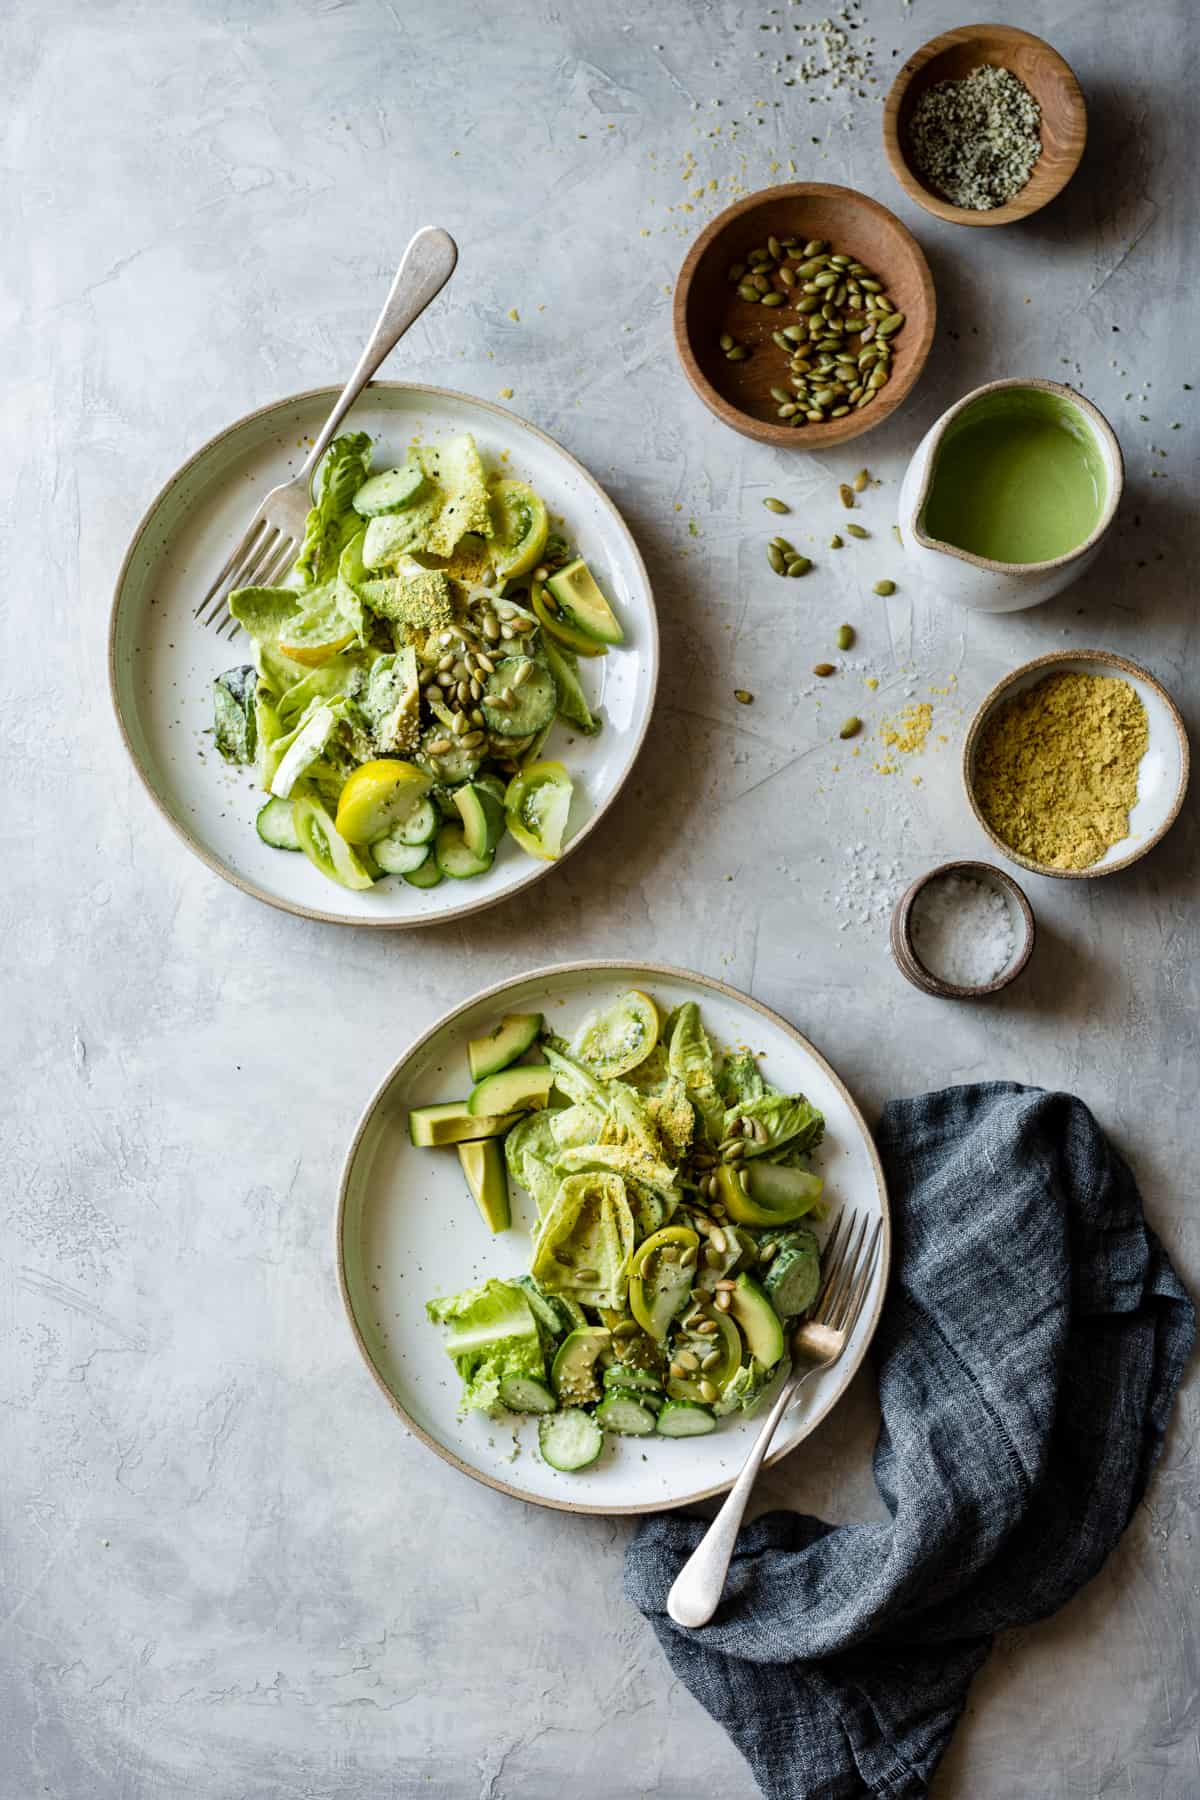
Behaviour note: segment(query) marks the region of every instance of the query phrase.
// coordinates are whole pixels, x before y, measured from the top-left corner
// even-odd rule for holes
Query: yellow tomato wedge
[[[369,844],[381,838],[406,818],[432,785],[430,776],[414,765],[400,759],[379,759],[360,765],[348,779],[340,795],[336,818],[337,832],[350,844]]]

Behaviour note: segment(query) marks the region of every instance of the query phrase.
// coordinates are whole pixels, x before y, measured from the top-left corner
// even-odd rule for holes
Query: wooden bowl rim
[[[936,330],[937,306],[933,277],[919,242],[905,224],[880,202],[852,188],[830,183],[793,182],[760,189],[728,206],[705,226],[690,246],[675,283],[672,313],[676,350],[692,388],[718,419],[743,435],[778,447],[818,450],[849,441],[881,424],[903,404],[923,371]],[[887,399],[848,417],[806,427],[804,431],[758,419],[732,404],[711,383],[700,368],[687,328],[687,310],[696,271],[703,256],[715,241],[746,214],[775,199],[825,199],[847,201],[855,207],[878,217],[903,243],[915,261],[924,307],[924,325],[917,337],[915,352],[902,378],[888,383]]]
[[[1056,879],[1075,880],[1102,878],[1132,866],[1158,844],[1179,816],[1189,783],[1190,751],[1186,727],[1176,704],[1159,681],[1146,668],[1117,653],[1087,648],[1049,652],[1024,662],[992,686],[974,714],[964,740],[960,772],[969,805],[983,831],[1004,857],[1032,873]],[[1162,824],[1137,848],[1116,862],[1077,870],[1057,869],[1034,861],[1006,844],[984,819],[974,794],[973,765],[975,748],[988,714],[1016,681],[1036,669],[1052,670],[1056,665],[1095,661],[1145,682],[1162,701],[1177,734],[1181,760],[1179,781],[1173,802]]]
[[[1086,103],[1074,70],[1049,42],[1019,27],[996,23],[983,22],[948,30],[927,41],[914,51],[898,70],[884,104],[882,128],[885,151],[892,173],[905,192],[926,211],[948,222],[974,227],[992,227],[1016,222],[1037,213],[1062,191],[1078,168],[1086,147],[1088,124]],[[997,208],[982,210],[956,207],[926,186],[907,160],[900,137],[899,118],[902,104],[917,74],[944,51],[973,43],[986,32],[1012,45],[1022,44],[1038,50],[1055,66],[1063,85],[1071,121],[1083,127],[1075,157],[1065,160],[1060,173],[1036,199],[1024,198],[1037,173],[1012,200]]]
[[[1015,879],[997,866],[977,859],[955,859],[936,865],[914,881],[898,901],[893,913],[890,936],[894,957],[902,972],[913,985],[939,998],[974,999],[989,996],[1007,987],[1023,972],[1032,955],[1036,939],[1036,919],[1029,900]],[[946,875],[965,873],[975,879],[997,883],[1016,901],[1025,929],[1024,941],[1012,964],[992,982],[973,986],[952,983],[934,975],[921,961],[912,940],[911,917],[914,901],[928,884]]]
[[[1020,576],[1041,574],[1067,565],[1089,552],[1110,529],[1125,489],[1124,456],[1114,429],[1095,404],[1071,386],[1043,378],[1007,377],[980,385],[954,404],[938,421],[912,517],[913,540],[923,547],[990,571]],[[1093,530],[1081,544],[1055,558],[1031,563],[1012,563],[986,558],[924,533],[919,523],[933,484],[938,447],[949,426],[969,407],[989,393],[1013,389],[1041,391],[1057,395],[1086,415],[1108,447],[1115,471],[1109,497]]]

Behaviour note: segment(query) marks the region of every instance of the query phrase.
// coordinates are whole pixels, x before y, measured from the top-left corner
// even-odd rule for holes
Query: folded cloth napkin
[[[890,1288],[874,1345],[883,1418],[873,1466],[889,1522],[838,1527],[783,1511],[762,1516],[741,1533],[722,1605],[711,1624],[695,1632],[674,1625],[664,1610],[672,1581],[706,1525],[674,1513],[646,1521],[627,1552],[626,1591],[651,1621],[675,1671],[742,1750],[768,1800],[923,1796],[997,1632],[1050,1615],[1101,1569],[1144,1492],[1194,1337],[1195,1311],[1151,1230],[1132,1174],[1079,1099],[1015,1085],[984,1083],[890,1103],[876,1138],[888,1178],[895,1242]]]

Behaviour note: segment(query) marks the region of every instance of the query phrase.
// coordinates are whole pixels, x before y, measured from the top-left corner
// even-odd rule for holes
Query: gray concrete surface
[[[740,983],[809,1031],[873,1112],[888,1094],[992,1075],[1068,1087],[1086,1098],[1135,1162],[1155,1221],[1184,1272],[1196,1277],[1196,836],[1193,810],[1142,868],[1100,884],[1029,883],[1043,937],[1025,982],[988,1009],[949,1008],[913,992],[889,963],[883,912],[894,887],[935,858],[983,848],[957,787],[956,751],[970,706],[1006,667],[1049,646],[1099,644],[1146,660],[1196,720],[1195,537],[1198,231],[1194,105],[1200,37],[1188,0],[999,10],[1046,33],[1080,73],[1093,132],[1084,171],[1053,210],[1019,230],[968,232],[937,224],[901,200],[880,152],[879,105],[898,55],[961,17],[949,0],[867,0],[875,85],[788,87],[772,67],[821,6],[417,0],[51,0],[3,18],[3,569],[5,1203],[0,1290],[0,1792],[6,1800],[343,1800],[349,1796],[751,1798],[751,1780],[725,1738],[675,1683],[620,1589],[626,1526],[526,1510],[455,1475],[402,1432],[358,1363],[334,1287],[331,1220],[339,1161],[361,1102],[412,1033],[483,982],[554,957],[660,954]],[[571,447],[607,485],[635,528],[655,581],[666,659],[654,730],[619,814],[533,896],[462,927],[393,938],[338,933],[266,910],[214,879],[165,829],[125,764],[108,706],[104,642],[111,584],[129,534],[156,487],[202,439],[251,406],[348,369],[409,231],[426,220],[449,226],[463,247],[457,278],[387,371],[498,395]],[[736,191],[784,178],[848,181],[895,207],[928,250],[943,313],[932,361],[907,410],[861,444],[821,459],[762,451],[724,433],[691,396],[672,357],[668,290],[690,234]],[[1179,1407],[1169,1454],[1118,1556],[1061,1618],[999,1645],[937,1782],[937,1800],[1183,1800],[1198,1793],[1196,1390]],[[973,383],[1004,372],[1068,375],[1104,408],[1122,437],[1130,479],[1119,535],[1087,582],[1033,614],[967,621],[907,584],[887,527],[905,458],[936,413]],[[874,1394],[864,1378],[846,1407],[763,1487],[767,1496],[839,1519],[873,1516]],[[830,741],[846,700],[817,705],[806,671],[843,617],[861,627],[859,709],[874,727],[912,691],[935,705],[929,744],[889,777]],[[763,493],[785,492],[820,542],[836,515],[835,484],[866,462],[883,481],[864,513],[877,535],[799,584],[778,584],[765,568]],[[901,589],[886,606],[869,588],[886,573]]]

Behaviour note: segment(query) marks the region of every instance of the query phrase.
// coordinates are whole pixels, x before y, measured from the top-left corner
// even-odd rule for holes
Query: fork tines
[[[296,540],[270,523],[260,510],[193,614],[205,626],[213,625],[227,604],[229,596],[236,589],[252,585],[273,586],[285,572],[296,555]],[[240,628],[228,614],[216,628],[218,635],[234,636]]]
[[[826,1270],[824,1280],[811,1314],[813,1320],[848,1337],[854,1327],[873,1276],[882,1232],[882,1221],[877,1219],[872,1230],[870,1216],[842,1209],[827,1245],[825,1255]]]

